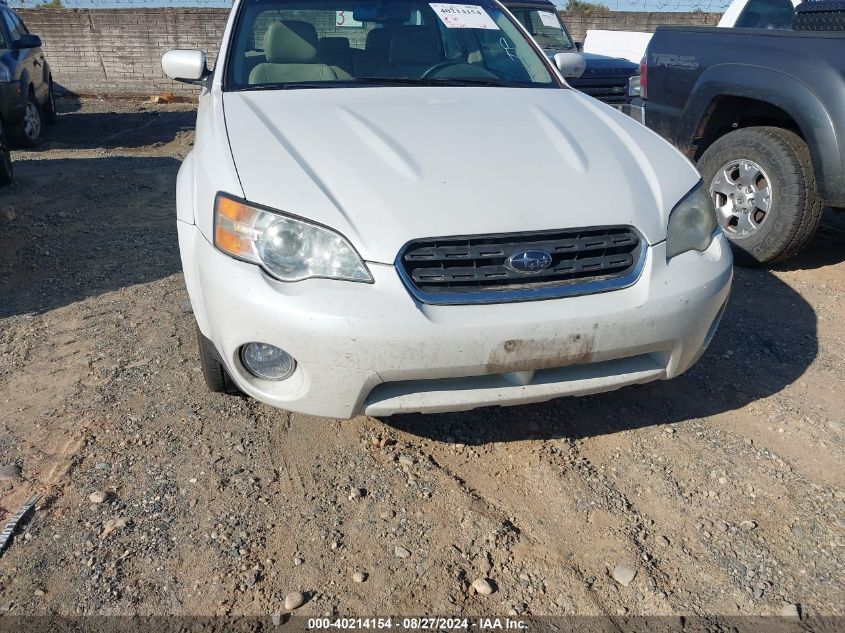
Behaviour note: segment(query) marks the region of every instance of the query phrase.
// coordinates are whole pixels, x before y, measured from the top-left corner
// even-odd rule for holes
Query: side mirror
[[[15,43],[15,47],[19,49],[26,49],[37,48],[42,46],[42,42],[39,36],[27,33],[28,34],[22,34],[19,39]]]
[[[586,68],[586,62],[584,58],[580,53],[565,52],[554,54],[554,62],[563,77],[567,79],[576,79],[582,76]]]
[[[196,49],[173,49],[166,52],[162,58],[162,69],[167,76],[177,81],[194,84],[201,84],[210,73],[207,67],[206,56],[203,51]]]
[[[575,41],[574,43],[575,47],[578,52],[583,52],[583,42],[579,41]]]

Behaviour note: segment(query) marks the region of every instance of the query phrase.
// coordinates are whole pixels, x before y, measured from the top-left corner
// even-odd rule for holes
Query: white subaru
[[[196,319],[203,372],[211,391],[241,391],[273,406],[330,417],[461,410],[490,405],[510,405],[594,393],[680,375],[700,357],[714,333],[728,298],[732,274],[731,251],[717,227],[712,203],[693,166],[660,137],[609,107],[568,87],[562,76],[577,74],[578,55],[560,55],[551,63],[512,15],[496,0],[464,0],[463,4],[406,0],[236,0],[213,71],[200,50],[171,50],[162,66],[169,77],[201,85],[195,145],[179,171],[177,187],[178,234],[185,279]]]

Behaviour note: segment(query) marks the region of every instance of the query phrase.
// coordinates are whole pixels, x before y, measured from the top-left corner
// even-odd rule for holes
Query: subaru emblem
[[[548,268],[552,263],[552,258],[550,254],[544,251],[538,250],[527,250],[517,252],[510,256],[506,261],[506,266],[512,270],[523,273],[532,273],[539,272]]]

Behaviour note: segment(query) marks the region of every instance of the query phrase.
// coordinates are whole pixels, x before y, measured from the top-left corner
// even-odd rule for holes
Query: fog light
[[[246,369],[255,376],[264,379],[278,381],[289,378],[294,372],[296,367],[296,362],[288,353],[274,346],[264,343],[253,342],[242,346],[240,354],[241,360]]]

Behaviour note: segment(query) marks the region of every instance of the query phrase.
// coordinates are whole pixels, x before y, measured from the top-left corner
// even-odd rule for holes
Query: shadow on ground
[[[181,270],[175,226],[175,183],[180,161],[177,157],[189,150],[196,113],[190,105],[158,110],[146,103],[126,101],[102,103],[63,98],[58,101],[60,116],[57,124],[46,128],[44,142],[35,151],[17,152],[13,154],[15,181],[0,192],[0,318],[31,312],[42,312],[109,291],[166,277]],[[75,153],[79,150],[123,148],[128,156],[98,156],[96,152]],[[161,156],[150,156],[156,145],[168,145],[157,150]],[[144,156],[131,156],[135,149],[145,152]]]
[[[836,264],[845,260],[845,211],[835,211],[829,208],[824,211],[821,224],[815,237],[805,249],[796,256],[776,266],[775,270],[787,271],[796,270],[810,270]]]
[[[105,157],[78,159],[25,160],[15,162],[15,182],[0,192],[0,318],[28,312],[42,312],[125,286],[153,281],[180,271],[175,222],[175,180],[180,161],[167,157]]]
[[[70,99],[60,99],[58,103],[59,114],[57,126],[46,127],[44,140],[34,151],[53,149],[104,149],[149,147],[172,142],[178,135],[193,132],[196,120],[196,110],[189,104],[179,107],[185,109],[151,109],[150,104],[128,101],[108,102],[119,106],[119,111],[92,111],[79,108],[78,101]]]

